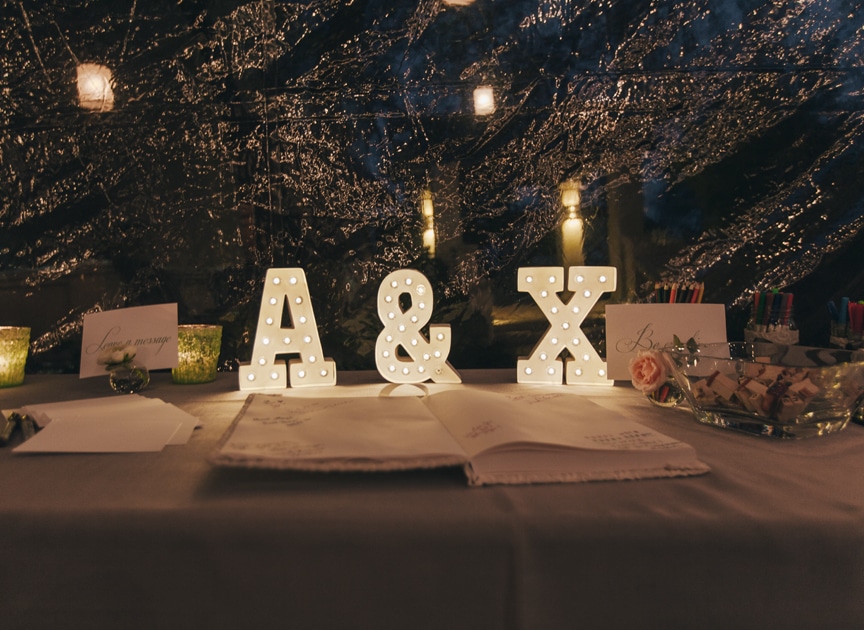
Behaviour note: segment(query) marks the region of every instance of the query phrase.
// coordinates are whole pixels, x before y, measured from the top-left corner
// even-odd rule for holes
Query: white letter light
[[[614,381],[608,379],[606,362],[602,360],[581,329],[581,324],[604,292],[615,291],[617,280],[617,271],[615,267],[574,266],[569,268],[569,281],[567,287],[573,294],[565,305],[557,295],[564,290],[565,269],[561,267],[519,268],[518,273],[518,291],[529,293],[540,307],[550,324],[545,334],[537,344],[528,358],[519,358],[517,362],[517,383],[549,384],[556,383],[596,385],[613,385]],[[572,357],[563,361],[557,357],[566,349]]]
[[[304,270],[297,268],[274,268],[267,271],[253,349],[252,364],[239,367],[239,386],[241,390],[285,389],[286,385],[286,366],[284,362],[276,359],[278,354],[299,354],[301,358],[289,360],[290,382],[291,387],[316,386],[331,386],[336,384],[336,364],[330,359],[324,358]],[[293,327],[281,327],[283,311],[287,306]]]
[[[419,330],[430,321],[433,307],[433,296],[429,281],[420,271],[403,269],[390,273],[381,283],[378,294],[378,312],[385,329],[377,337],[375,353],[376,365],[379,372],[385,379],[393,383],[421,383],[430,379],[439,383],[461,383],[461,378],[447,361],[451,342],[450,325],[429,325],[429,341]],[[404,312],[399,299],[405,294],[411,299]],[[407,356],[400,356],[400,347]]]

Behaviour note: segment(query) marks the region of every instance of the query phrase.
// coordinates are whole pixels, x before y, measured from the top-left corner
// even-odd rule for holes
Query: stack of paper
[[[160,451],[167,445],[185,444],[198,423],[198,419],[162,400],[133,395],[119,397],[95,398],[64,402],[29,405],[22,408],[21,412],[30,416],[42,430],[13,450],[17,453],[82,452],[91,453]]]

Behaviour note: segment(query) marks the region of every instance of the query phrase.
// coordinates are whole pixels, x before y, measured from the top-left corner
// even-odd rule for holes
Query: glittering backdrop
[[[826,300],[844,295],[864,298],[864,186],[862,144],[862,91],[864,84],[864,7],[852,1],[476,0],[344,0],[274,1],[6,0],[0,12],[0,321],[34,327],[30,370],[77,370],[81,316],[91,310],[177,301],[182,323],[221,323],[225,328],[222,365],[248,360],[263,272],[272,265],[306,268],[325,353],[343,369],[375,367],[371,354],[379,329],[374,300],[380,280],[397,267],[419,268],[432,279],[437,295],[434,321],[453,324],[452,364],[458,367],[509,366],[533,345],[546,324],[516,287],[516,268],[525,265],[614,264],[619,268],[618,302],[646,300],[656,281],[704,281],[707,301],[728,304],[730,336],[740,338],[751,293],[776,287],[794,292],[804,342],[827,341]],[[81,64],[98,64],[110,70],[113,102],[84,108],[75,78]],[[579,181],[585,241],[575,250],[561,240],[568,209],[562,207],[560,184]],[[434,256],[424,241],[423,191],[434,201]],[[495,110],[475,113],[474,89],[491,86]]]

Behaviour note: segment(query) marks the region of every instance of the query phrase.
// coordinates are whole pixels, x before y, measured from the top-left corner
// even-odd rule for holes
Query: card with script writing
[[[625,304],[621,305],[607,305],[606,310],[606,359],[609,378],[616,380],[630,380],[628,365],[631,359],[638,351],[659,348],[672,343],[675,336],[685,342],[692,337],[697,343],[726,342],[726,329],[725,306],[721,304]]]
[[[176,303],[136,307],[86,314],[83,320],[83,332],[80,371],[80,378],[106,375],[106,361],[113,349],[119,352],[126,348],[134,348],[135,362],[151,369],[171,368],[177,366],[178,352],[177,336],[178,330],[178,312]]]

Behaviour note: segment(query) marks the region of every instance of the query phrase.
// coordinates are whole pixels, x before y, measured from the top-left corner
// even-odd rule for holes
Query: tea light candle
[[[215,380],[221,347],[222,326],[216,325],[179,325],[178,330],[178,366],[172,369],[172,379],[174,383],[183,384],[191,384],[206,383]]]
[[[31,329],[27,327],[0,326],[0,387],[8,387],[22,385],[24,378],[24,369],[28,354]]]

